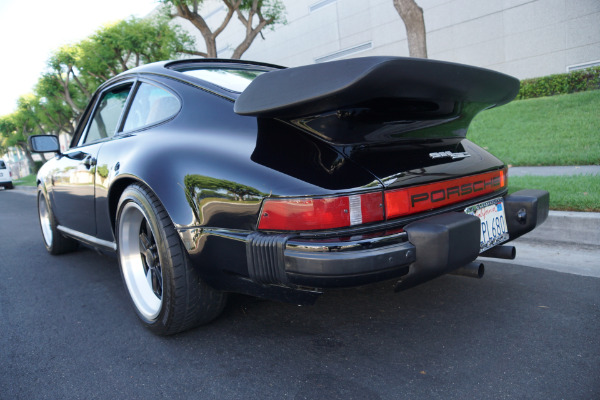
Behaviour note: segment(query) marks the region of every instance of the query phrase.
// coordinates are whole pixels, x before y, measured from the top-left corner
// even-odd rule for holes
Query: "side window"
[[[104,94],[98,105],[88,130],[87,134],[83,143],[85,144],[113,136],[117,130],[120,117],[125,106],[128,95],[131,89],[131,85],[122,86]]]
[[[165,90],[156,86],[142,82],[137,91],[127,116],[124,128],[124,131],[134,130],[166,119],[172,116],[178,112],[180,108],[180,103],[176,96]]]

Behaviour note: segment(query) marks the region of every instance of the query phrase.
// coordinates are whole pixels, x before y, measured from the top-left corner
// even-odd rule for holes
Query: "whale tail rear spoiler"
[[[288,121],[332,144],[346,145],[387,143],[404,139],[427,138],[464,137],[471,119],[481,110],[510,102],[518,93],[519,81],[515,78],[498,72],[471,66],[433,60],[395,57],[364,57],[272,71],[258,76],[241,94],[234,104],[234,111],[241,115],[280,119]]]

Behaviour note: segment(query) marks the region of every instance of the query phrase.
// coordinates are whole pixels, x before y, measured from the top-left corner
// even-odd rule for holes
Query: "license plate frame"
[[[507,228],[504,203],[502,198],[495,198],[490,200],[467,207],[464,211],[467,214],[477,216],[480,220],[480,253],[481,253],[501,243],[506,242],[509,238],[508,228]]]

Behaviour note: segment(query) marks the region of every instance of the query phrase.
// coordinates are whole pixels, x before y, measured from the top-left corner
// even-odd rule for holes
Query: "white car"
[[[13,189],[14,187],[12,181],[12,174],[3,160],[0,160],[0,186],[5,188],[8,189]]]

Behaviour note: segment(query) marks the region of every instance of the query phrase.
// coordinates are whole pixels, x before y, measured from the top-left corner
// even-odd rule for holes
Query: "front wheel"
[[[118,243],[119,261],[124,282],[136,311],[143,324],[157,334],[168,335],[183,331],[212,320],[220,314],[224,307],[226,299],[225,294],[210,287],[200,278],[196,270],[190,263],[188,256],[166,211],[155,195],[146,187],[139,184],[135,184],[128,187],[121,196],[118,207],[116,234]]]

